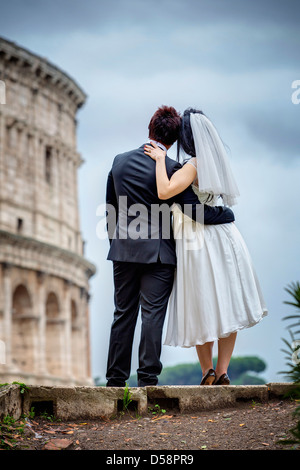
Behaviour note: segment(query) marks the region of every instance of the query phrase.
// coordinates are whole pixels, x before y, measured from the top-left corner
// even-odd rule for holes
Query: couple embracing
[[[234,348],[237,332],[257,324],[267,313],[260,287],[247,247],[234,222],[234,215],[230,207],[235,203],[239,193],[224,146],[212,122],[200,110],[188,108],[182,116],[172,107],[162,106],[153,115],[149,124],[149,141],[138,148],[116,156],[108,176],[106,193],[108,232],[110,244],[108,259],[113,261],[115,311],[111,330],[106,375],[108,387],[124,387],[130,374],[133,338],[138,315],[141,308],[141,334],[139,346],[138,386],[156,385],[162,369],[160,358],[164,320],[168,309],[165,345],[185,347],[196,347],[202,373],[201,385],[228,385],[230,381],[227,371]],[[131,236],[130,230],[140,206],[147,209],[143,211],[147,229]],[[177,162],[167,156],[167,151],[177,140]],[[170,209],[168,215],[163,211],[153,218],[153,207],[163,206]],[[215,369],[213,365],[213,343],[218,342],[218,357]],[[129,210],[125,212],[120,202],[125,197]]]

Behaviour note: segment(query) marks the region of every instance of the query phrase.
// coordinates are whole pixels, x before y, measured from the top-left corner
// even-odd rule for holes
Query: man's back
[[[139,148],[116,156],[108,178],[107,191],[107,203],[114,206],[118,214],[116,237],[111,243],[108,259],[116,261],[124,261],[146,263],[161,261],[168,264],[176,264],[175,246],[171,226],[170,211],[163,213],[167,218],[167,222],[169,229],[169,237],[164,237],[161,217],[157,218],[158,210],[161,205],[170,207],[174,200],[162,201],[158,198],[156,185],[155,162],[144,153],[144,144]],[[178,163],[166,157],[167,172],[170,177]]]
[[[139,148],[119,155],[115,157],[112,169],[115,191],[117,196],[127,196],[129,206],[136,203],[144,204],[147,207],[151,208],[151,204],[159,203],[156,186],[155,165],[155,161],[146,155],[143,150],[144,146]]]
[[[193,208],[192,215],[195,220],[196,208],[201,205],[191,186],[174,198],[162,201],[158,198],[156,184],[156,162],[144,153],[144,145],[136,149],[116,156],[111,170],[108,176],[106,200],[108,207],[113,207],[117,214],[117,225],[113,235],[110,228],[109,238],[112,240],[108,256],[108,260],[143,263],[153,263],[160,261],[165,264],[176,264],[175,244],[171,224],[171,214],[170,207],[175,202],[182,206],[182,210],[186,204]],[[201,206],[203,213],[203,223],[208,224],[219,224],[232,222],[234,218],[232,210],[222,207]],[[174,172],[182,167],[178,162],[166,157],[166,168],[169,179]]]

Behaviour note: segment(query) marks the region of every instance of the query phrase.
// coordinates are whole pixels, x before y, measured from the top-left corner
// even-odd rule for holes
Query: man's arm
[[[173,198],[174,202],[180,205],[182,211],[187,215],[191,217],[195,220],[208,225],[215,225],[229,223],[233,222],[235,219],[233,211],[229,208],[221,206],[212,207],[205,204],[201,204],[198,198],[194,192],[191,186],[190,186],[184,190],[184,191]],[[177,163],[173,168],[172,174],[176,171],[181,168],[181,164]]]
[[[116,226],[118,215],[118,203],[114,185],[113,175],[112,174],[112,170],[110,170],[107,180],[106,193],[106,208],[107,214],[106,218],[107,226],[108,237],[111,244],[111,242],[115,233]]]
[[[229,223],[233,222],[235,219],[233,211],[229,208],[221,206],[212,207],[205,204],[201,204],[198,198],[190,186],[184,191],[180,194],[174,198],[174,202],[178,203],[185,214],[197,221],[206,225],[215,225]]]

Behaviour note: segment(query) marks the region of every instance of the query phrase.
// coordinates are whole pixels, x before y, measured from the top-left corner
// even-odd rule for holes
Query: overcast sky
[[[152,115],[161,104],[172,105],[182,113],[188,106],[199,107],[212,119],[230,150],[230,159],[241,193],[239,204],[234,208],[237,224],[250,250],[269,310],[269,315],[259,325],[239,333],[234,355],[257,355],[266,361],[268,367],[263,375],[269,381],[284,380],[277,372],[286,368],[281,337],[289,338],[282,318],[292,310],[282,303],[288,298],[284,289],[290,282],[300,280],[299,265],[300,253],[299,192],[300,170],[300,106],[292,102],[292,82],[300,79],[300,40],[299,23],[300,5],[297,0],[209,0],[107,0],[0,0],[0,35],[46,58],[74,78],[88,95],[87,103],[78,113],[78,148],[85,161],[79,172],[80,213],[83,236],[87,242],[86,255],[97,267],[98,271],[91,283],[91,328],[93,376],[105,380],[108,341],[113,313],[112,263],[106,260],[108,243],[96,237],[96,226],[99,219],[96,215],[97,206],[105,201],[106,177],[115,155],[141,145],[147,140],[147,126]],[[197,361],[195,349],[172,348],[164,346],[162,356],[163,365]],[[133,374],[137,366],[138,327],[133,355]],[[175,148],[168,153],[175,157]]]

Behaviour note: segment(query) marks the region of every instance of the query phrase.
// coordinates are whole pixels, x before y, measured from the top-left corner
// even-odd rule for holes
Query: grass
[[[23,439],[24,432],[25,428],[25,422],[23,419],[19,420],[15,420],[12,416],[6,415],[0,423],[0,449],[7,449],[5,450],[13,449],[17,446],[18,442]]]
[[[123,409],[124,411],[128,410],[128,408],[130,404],[132,401],[132,394],[127,383],[126,384],[123,397]]]

